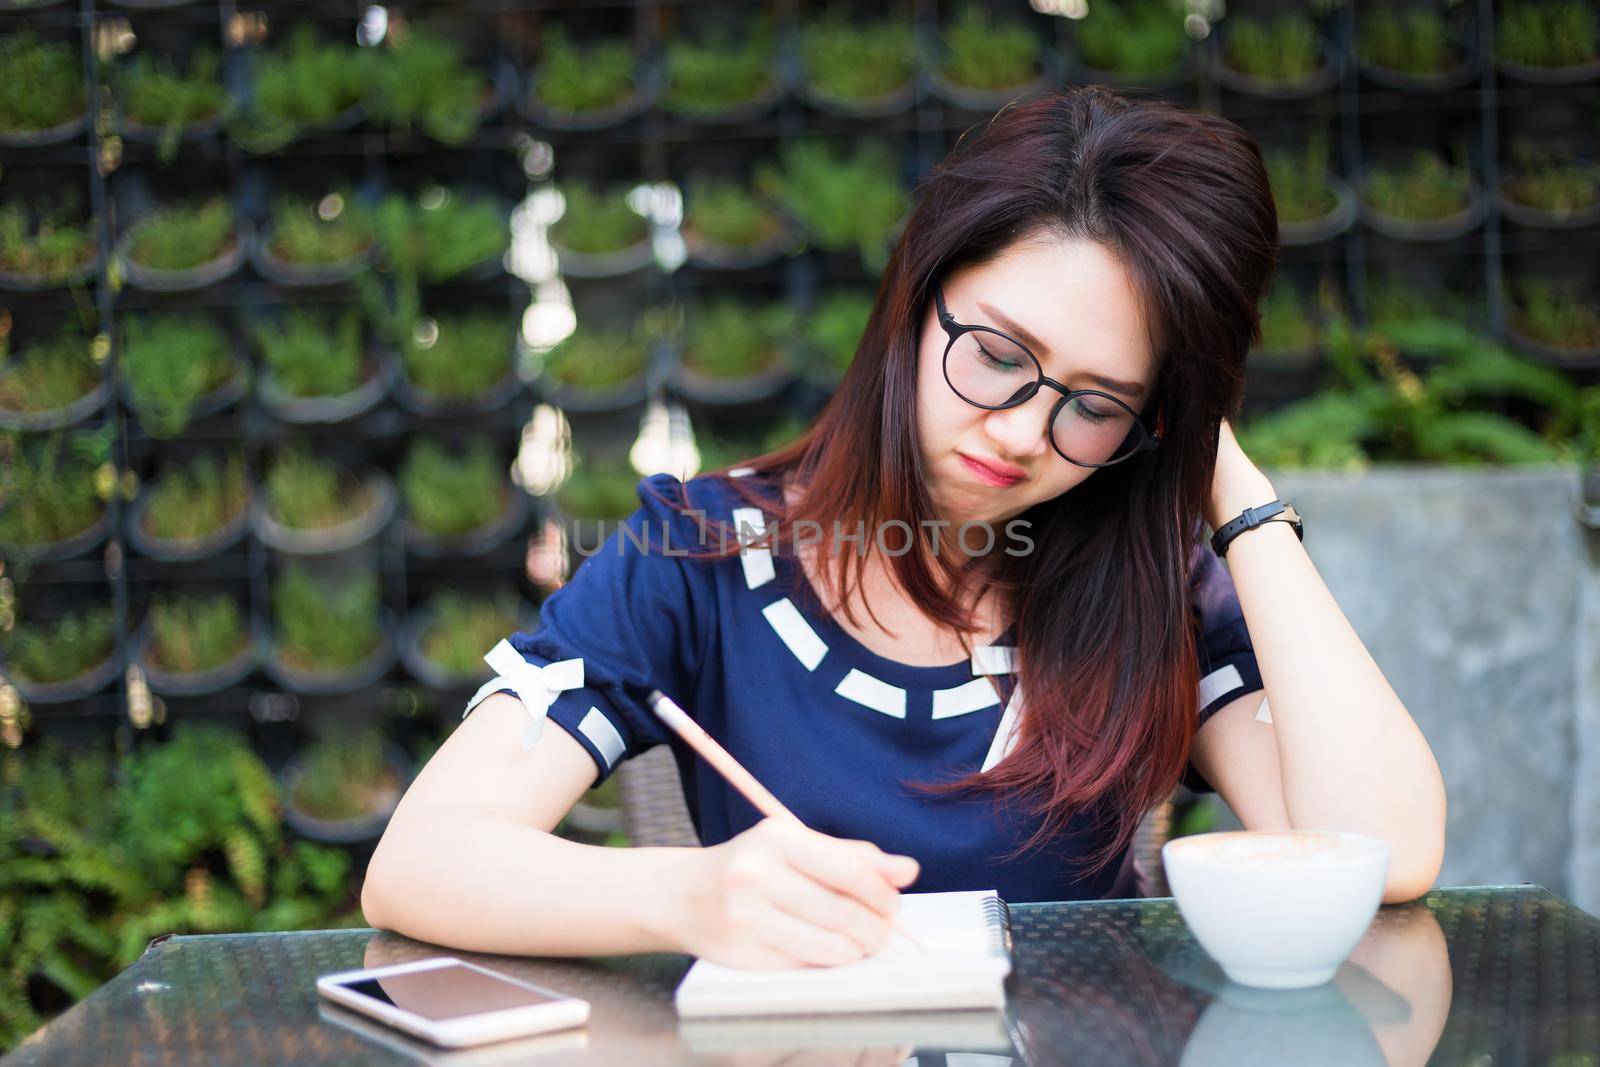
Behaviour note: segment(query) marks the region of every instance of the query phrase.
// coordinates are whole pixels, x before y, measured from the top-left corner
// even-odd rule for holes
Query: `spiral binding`
[[[998,956],[1009,956],[1012,949],[1011,917],[1008,904],[996,894],[985,899],[982,903],[991,937],[991,953]]]

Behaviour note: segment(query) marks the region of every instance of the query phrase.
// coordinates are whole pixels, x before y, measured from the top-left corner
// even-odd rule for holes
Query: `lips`
[[[1017,484],[1024,479],[1025,475],[1014,472],[1007,473],[986,464],[962,453],[958,453],[964,462],[978,477],[995,486],[1006,487]]]

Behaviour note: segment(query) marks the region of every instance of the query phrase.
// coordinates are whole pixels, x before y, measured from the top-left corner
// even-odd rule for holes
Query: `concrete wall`
[[[1575,510],[1580,496],[1578,472],[1559,468],[1486,469],[1388,466],[1357,474],[1267,470],[1282,498],[1294,503],[1306,522],[1305,547],[1343,611],[1430,742],[1444,774],[1450,803],[1447,851],[1440,885],[1536,882],[1600,914],[1600,567]]]

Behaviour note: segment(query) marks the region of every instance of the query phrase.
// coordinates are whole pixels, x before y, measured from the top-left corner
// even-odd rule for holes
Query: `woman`
[[[1229,571],[1201,535],[1277,498],[1230,432],[1277,247],[1276,214],[1259,150],[1247,133],[1223,119],[1083,86],[1004,109],[930,174],[894,251],[852,367],[803,440],[726,473],[644,479],[640,507],[545,604],[537,632],[515,634],[487,657],[498,672],[404,797],[370,864],[362,900],[368,921],[424,940],[476,950],[552,955],[674,950],[746,967],[847,962],[884,945],[900,889],[997,888],[1008,901],[1126,895],[1128,842],[1140,818],[1181,780],[1219,792],[1249,829],[1338,828],[1381,836],[1393,847],[1386,901],[1413,899],[1430,887],[1442,861],[1445,791],[1429,747],[1320,580],[1286,511],[1222,543]],[[659,742],[672,745],[704,849],[604,849],[551,835],[576,798],[632,755]],[[643,699],[656,686],[671,695],[803,820],[805,829],[764,819],[653,717]]]

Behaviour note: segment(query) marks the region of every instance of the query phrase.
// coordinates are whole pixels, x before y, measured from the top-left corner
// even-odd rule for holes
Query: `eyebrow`
[[[1048,355],[1050,351],[1048,346],[1024,326],[999,309],[981,301],[976,301],[978,308],[987,314],[1006,330],[1013,334],[1037,354]],[[1142,391],[1140,383],[1123,381],[1091,373],[1084,373],[1080,377],[1093,383],[1125,394],[1131,397],[1138,397]]]

